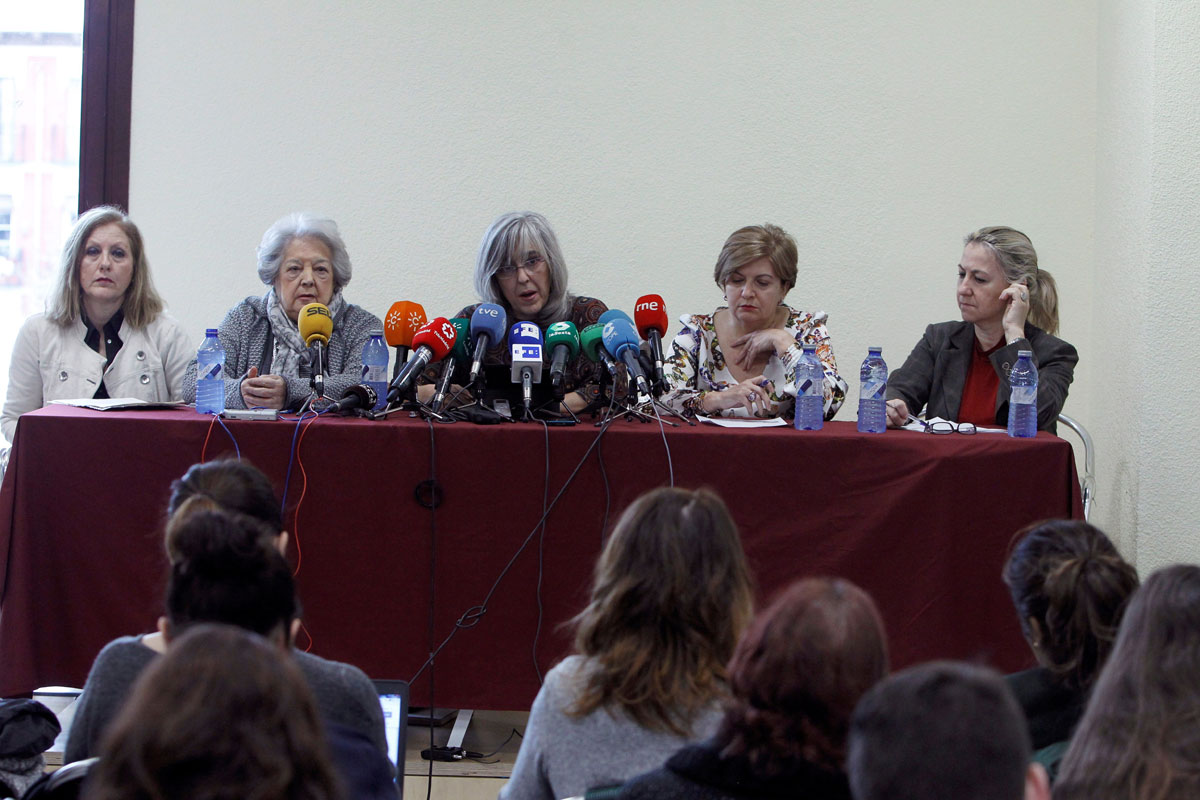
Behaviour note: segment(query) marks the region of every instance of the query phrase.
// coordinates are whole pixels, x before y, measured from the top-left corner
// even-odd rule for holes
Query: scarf
[[[285,377],[299,378],[311,374],[311,353],[300,336],[297,323],[288,318],[272,287],[265,296],[268,320],[273,340],[273,350],[270,368],[271,373]],[[335,292],[328,307],[333,318],[335,331],[339,325],[347,305],[340,290]]]

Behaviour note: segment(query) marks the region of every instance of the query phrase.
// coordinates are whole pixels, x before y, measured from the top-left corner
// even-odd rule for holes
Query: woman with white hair
[[[154,288],[142,237],[135,223],[117,207],[99,206],[81,214],[64,245],[59,273],[45,313],[32,316],[24,323],[14,343],[8,390],[0,426],[5,439],[12,441],[19,416],[56,399],[131,397],[156,403],[182,398],[185,370],[193,351],[188,335],[164,309],[163,301]]]
[[[384,327],[376,316],[344,300],[342,290],[351,278],[353,268],[335,221],[295,212],[279,220],[267,230],[258,249],[258,275],[269,289],[262,297],[248,297],[228,312],[217,332],[226,353],[226,376],[246,376],[239,380],[226,380],[225,406],[229,408],[299,409],[311,395],[312,354],[300,335],[297,322],[300,309],[311,302],[327,305],[334,321],[325,359],[325,397],[339,399],[346,388],[361,381],[361,351],[371,331]],[[191,403],[196,395],[195,359],[185,374],[184,397]]]

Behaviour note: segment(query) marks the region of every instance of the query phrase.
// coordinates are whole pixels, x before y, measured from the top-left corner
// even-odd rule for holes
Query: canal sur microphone
[[[388,345],[395,348],[396,357],[392,376],[393,382],[407,360],[414,335],[427,321],[426,312],[421,304],[410,301],[396,301],[390,308],[385,317],[385,337]]]

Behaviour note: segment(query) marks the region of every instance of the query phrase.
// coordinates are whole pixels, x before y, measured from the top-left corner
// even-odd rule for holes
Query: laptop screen
[[[396,680],[374,680],[383,714],[389,757],[395,767],[398,780],[403,776],[404,758],[408,718],[408,709],[409,688],[407,682]]]

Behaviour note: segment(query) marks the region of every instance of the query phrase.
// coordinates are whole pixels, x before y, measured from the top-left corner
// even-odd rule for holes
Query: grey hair
[[[278,220],[266,231],[257,250],[258,275],[264,284],[273,286],[278,275],[284,251],[292,239],[313,237],[323,243],[330,249],[333,273],[333,288],[335,293],[350,282],[352,274],[351,262],[336,223],[330,219],[303,212],[294,212]]]
[[[510,314],[512,310],[506,302],[498,284],[496,272],[511,260],[514,254],[524,255],[527,251],[537,251],[546,261],[550,276],[547,302],[533,321],[542,325],[567,319],[574,299],[568,292],[568,271],[557,238],[545,217],[537,212],[506,212],[498,217],[485,232],[479,248],[474,275],[475,290],[482,300],[504,306]]]
[[[1039,268],[1037,254],[1029,237],[1020,231],[1004,226],[992,226],[979,229],[964,237],[964,245],[976,244],[992,252],[1008,283],[1023,283],[1028,287],[1030,298],[1029,322],[1053,335],[1057,332],[1059,323],[1057,286],[1053,277],[1045,270]]]

